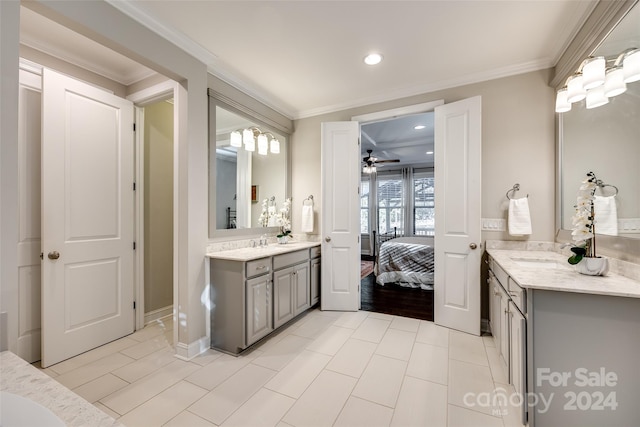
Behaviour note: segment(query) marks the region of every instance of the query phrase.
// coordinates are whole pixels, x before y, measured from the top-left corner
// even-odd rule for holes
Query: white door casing
[[[43,73],[42,208],[42,249],[44,254],[42,265],[42,367],[48,366],[131,333],[134,329],[133,289],[134,275],[134,168],[133,103],[97,88],[46,69]]]
[[[360,297],[359,288],[360,281],[359,272],[360,244],[359,208],[360,164],[359,126],[358,122],[329,122],[321,124],[321,181],[322,185],[321,234],[322,238],[321,249],[322,254],[321,275],[321,310],[358,311]]]
[[[435,243],[434,319],[436,324],[476,335],[480,335],[480,285],[481,241],[481,96],[435,107]]]

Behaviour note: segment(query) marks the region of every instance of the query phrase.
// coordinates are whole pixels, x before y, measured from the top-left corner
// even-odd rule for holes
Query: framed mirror
[[[274,216],[290,193],[290,174],[288,144],[288,136],[271,128],[266,124],[231,106],[210,96],[209,103],[209,238],[244,236],[278,231]],[[263,211],[267,212],[268,216],[263,215]]]
[[[609,202],[614,204],[614,218],[607,219],[617,221],[617,230],[608,229],[602,232],[617,239],[640,239],[640,143],[640,81],[626,83],[626,91],[619,95],[610,97],[607,104],[594,108],[586,108],[585,100],[574,103],[570,111],[558,114],[559,146],[558,160],[559,172],[558,226],[562,230],[571,230],[578,188],[588,172],[592,170],[604,185],[596,190],[596,195],[609,198]],[[636,5],[609,34],[591,56],[605,56],[608,68],[621,53],[630,48],[640,48],[640,7]],[[596,222],[596,234],[600,234]]]

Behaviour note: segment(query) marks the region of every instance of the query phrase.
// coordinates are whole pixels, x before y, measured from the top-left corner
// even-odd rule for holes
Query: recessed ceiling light
[[[416,130],[420,130],[426,128],[426,126],[424,125],[417,125],[413,128]]]
[[[375,53],[371,53],[364,58],[364,62],[368,65],[374,65],[379,64],[382,60],[382,55]]]
[[[426,153],[427,155],[431,155],[435,153],[432,151],[427,151]]]

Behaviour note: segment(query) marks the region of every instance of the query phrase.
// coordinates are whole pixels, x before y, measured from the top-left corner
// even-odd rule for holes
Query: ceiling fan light
[[[589,58],[585,61],[582,69],[583,79],[583,87],[587,90],[592,89],[601,85],[605,82],[605,59],[602,55],[597,57]]]
[[[365,64],[370,65],[375,65],[379,64],[382,60],[383,56],[377,53],[372,53],[368,55],[364,58],[364,60]]]
[[[607,70],[606,75],[604,86],[605,95],[608,97],[612,97],[621,94],[626,91],[627,87],[624,81],[624,72],[623,68],[619,67],[615,67]]]
[[[583,100],[586,96],[586,91],[583,86],[583,76],[580,74],[575,74],[568,79],[567,86],[567,98],[568,102],[573,103]]]
[[[606,104],[610,101],[605,94],[603,85],[593,89],[592,89],[587,92],[586,101],[586,108],[589,109],[595,108]]]
[[[242,146],[242,136],[240,132],[238,131],[234,131],[230,133],[230,145],[233,147],[238,147],[238,148]]]
[[[280,143],[278,139],[272,138],[270,142],[270,149],[271,153],[275,154],[279,154],[280,152]]]
[[[567,100],[568,91],[566,87],[565,87],[557,91],[555,111],[559,113],[563,113],[571,110],[571,103]]]
[[[258,143],[258,154],[263,155],[267,155],[268,153],[268,149],[269,145],[267,136],[263,134],[260,134],[257,139]]]
[[[623,61],[624,77],[624,82],[627,83],[634,82],[640,80],[640,49],[635,49],[625,56]]]

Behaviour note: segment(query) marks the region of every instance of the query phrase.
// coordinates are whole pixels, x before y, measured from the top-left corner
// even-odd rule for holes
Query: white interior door
[[[321,276],[321,310],[357,311],[359,307],[359,287],[360,283],[359,270],[360,247],[359,202],[360,170],[359,126],[358,122],[334,122],[322,123],[321,136],[322,145],[321,150],[322,215],[321,244],[322,257]]]
[[[476,335],[480,334],[480,320],[481,204],[481,96],[435,107],[435,258],[434,317],[437,324]]]
[[[92,86],[45,69],[43,73],[42,172],[42,249],[44,254],[42,265],[42,366],[48,366],[131,333],[134,328],[133,290],[134,270],[134,203],[133,182],[134,152],[132,103]]]

